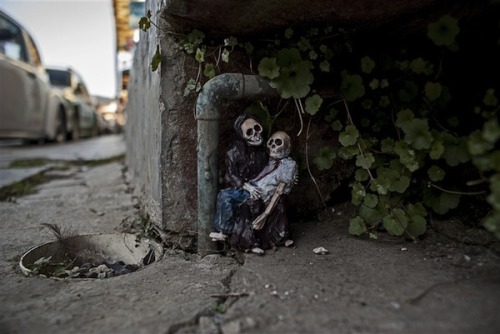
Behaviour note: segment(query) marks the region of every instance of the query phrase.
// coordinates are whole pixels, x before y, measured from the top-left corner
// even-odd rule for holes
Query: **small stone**
[[[313,249],[313,252],[318,255],[323,255],[329,253],[329,251],[323,247],[318,247]]]

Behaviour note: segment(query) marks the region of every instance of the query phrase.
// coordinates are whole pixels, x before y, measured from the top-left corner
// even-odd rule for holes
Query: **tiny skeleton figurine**
[[[288,237],[289,232],[283,195],[289,193],[296,181],[298,170],[297,164],[289,155],[291,148],[290,137],[284,132],[278,131],[271,136],[267,143],[269,154],[269,161],[262,171],[250,183],[256,186],[255,192],[250,194],[249,198],[239,208],[236,215],[236,222],[233,233],[229,241],[232,246],[239,249],[248,250],[262,255],[265,249],[284,244],[288,246],[293,243]]]
[[[229,187],[220,191],[217,198],[216,211],[214,222],[214,228],[216,232],[210,233],[210,237],[215,241],[224,241],[233,230],[234,222],[233,216],[238,206],[250,196],[256,196],[259,192],[257,188],[249,182],[263,169],[267,162],[267,158],[266,149],[264,145],[263,128],[261,124],[253,117],[242,113],[235,121],[233,125],[234,135],[235,137],[231,147],[226,151],[225,162],[227,168],[224,179]]]

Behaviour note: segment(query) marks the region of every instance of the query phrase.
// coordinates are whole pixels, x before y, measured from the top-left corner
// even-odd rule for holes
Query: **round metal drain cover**
[[[163,249],[160,244],[133,234],[121,233],[123,234],[101,234],[72,236],[37,246],[31,249],[22,256],[19,263],[21,271],[27,276],[40,275],[62,278],[107,278],[121,275],[135,271],[160,259],[163,255]]]

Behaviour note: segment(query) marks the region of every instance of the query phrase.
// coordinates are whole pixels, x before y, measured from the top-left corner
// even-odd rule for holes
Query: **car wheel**
[[[80,126],[79,117],[77,116],[75,116],[73,120],[72,126],[72,130],[70,134],[70,139],[74,141],[80,139]]]
[[[54,142],[59,143],[65,142],[65,141],[67,137],[67,129],[65,115],[64,110],[59,110],[56,120],[55,125],[55,133]]]
[[[99,135],[99,130],[97,122],[97,120],[95,117],[94,120],[92,127],[90,131],[90,135],[91,137],[95,137]]]

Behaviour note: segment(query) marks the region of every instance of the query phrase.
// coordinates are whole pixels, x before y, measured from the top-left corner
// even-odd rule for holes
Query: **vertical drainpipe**
[[[270,87],[267,80],[257,75],[245,75],[238,73],[227,73],[216,76],[205,83],[197,98],[196,107],[197,130],[198,136],[197,150],[198,192],[198,253],[204,256],[215,251],[215,246],[209,237],[209,233],[212,232],[213,221],[215,213],[216,199],[218,191],[218,158],[219,124],[221,117],[221,105],[223,101],[229,99],[252,98],[277,95],[276,91]]]

